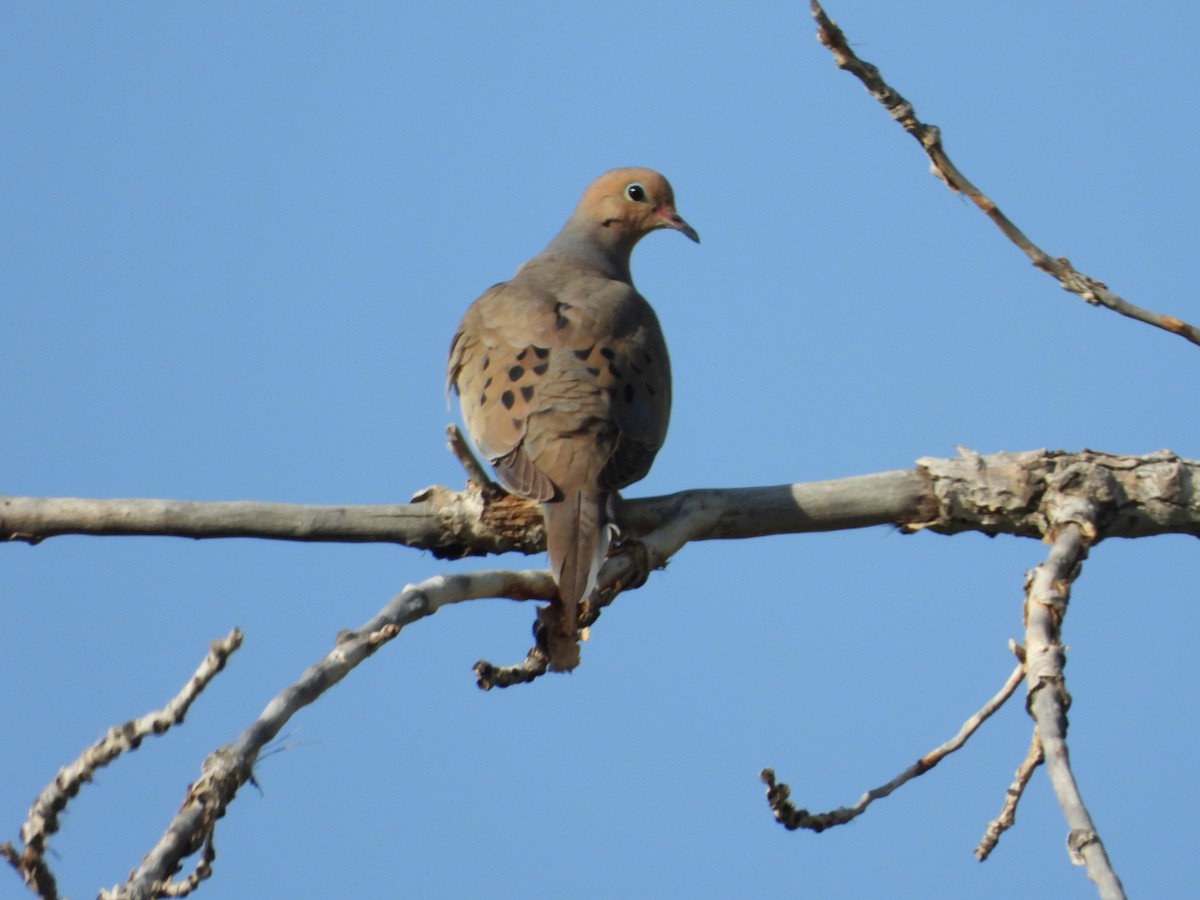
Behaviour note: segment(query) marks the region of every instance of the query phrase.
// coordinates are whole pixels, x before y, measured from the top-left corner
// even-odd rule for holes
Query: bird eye
[[[643,185],[635,182],[628,185],[625,190],[627,197],[631,200],[637,202],[642,202],[646,200],[646,191]]]

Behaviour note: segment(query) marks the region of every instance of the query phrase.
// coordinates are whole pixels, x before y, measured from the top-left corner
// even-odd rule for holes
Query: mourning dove
[[[559,595],[557,625],[540,642],[548,648],[552,670],[569,670],[578,663],[578,604],[590,594],[615,530],[609,505],[611,493],[645,477],[666,435],[670,410],[671,384],[668,353],[656,314],[631,283],[630,255],[637,242],[651,231],[669,227],[699,243],[697,232],[676,212],[672,188],[664,176],[645,168],[619,168],[603,174],[588,187],[573,214],[545,250],[521,266],[511,280],[495,285],[470,305],[451,344],[446,385],[457,389],[468,434],[509,492],[543,503],[548,557]]]

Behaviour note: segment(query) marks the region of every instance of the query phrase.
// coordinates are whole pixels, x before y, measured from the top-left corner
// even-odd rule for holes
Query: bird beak
[[[675,229],[683,234],[696,243],[700,243],[700,239],[698,233],[676,212],[673,209],[659,210],[659,214],[664,220],[664,226]]]

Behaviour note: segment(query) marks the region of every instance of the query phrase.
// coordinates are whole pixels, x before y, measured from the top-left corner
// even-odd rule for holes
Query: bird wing
[[[539,501],[553,500],[582,487],[613,490],[644,477],[665,437],[670,407],[670,369],[666,348],[654,310],[630,285],[559,262],[535,260],[523,267],[514,279],[491,288],[469,308],[452,342],[447,382],[458,390],[469,435],[508,490]]]

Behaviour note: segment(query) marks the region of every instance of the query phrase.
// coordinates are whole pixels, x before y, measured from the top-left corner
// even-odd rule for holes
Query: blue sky
[[[424,485],[464,480],[445,447],[444,358],[465,306],[547,243],[594,174],[621,164],[662,169],[704,244],[654,234],[634,254],[634,277],[661,317],[676,371],[672,431],[651,475],[627,494],[815,480],[909,467],[917,457],[1048,448],[1200,454],[1195,382],[1200,350],[1177,338],[1086,305],[1030,266],[976,209],[934,181],[918,148],[814,40],[806,4],[632,3],[577,4],[209,3],[52,5],[20,1],[0,9],[0,270],[0,491],[14,495],[401,503]],[[953,734],[1011,671],[1006,639],[1021,632],[1022,577],[1047,551],[1032,540],[869,531],[694,545],[602,617],[576,674],[484,695],[469,672],[476,658],[515,662],[528,647],[531,609],[499,600],[464,604],[413,627],[302,715],[219,825],[215,876],[202,897],[571,896],[1090,897],[1092,886],[1066,859],[1064,823],[1044,776],[1037,776],[998,851],[982,866],[970,855],[1027,748],[1031,723],[1013,701],[963,751],[843,829],[789,834],[771,820],[756,773],[771,764],[813,810],[847,805]],[[247,642],[177,730],[107,768],[70,807],[52,859],[66,894],[85,897],[124,878],[159,836],[209,751],[234,738],[278,691],[407,583],[441,572],[531,560],[443,562],[401,547],[67,537],[0,548],[4,740],[0,835],[12,839],[39,788],[107,727],[162,705],[188,678],[210,640],[240,625]],[[1194,100],[1200,11],[1182,4],[979,3],[829,3],[853,44],[942,131],[950,157],[1040,245],[1141,305],[1200,322],[1192,276],[1200,140]],[[1073,764],[1094,818],[1131,894],[1182,897],[1193,882],[1180,848],[1197,844],[1194,699],[1199,683],[1196,541],[1170,537],[1100,544],[1085,565],[1066,624]]]

